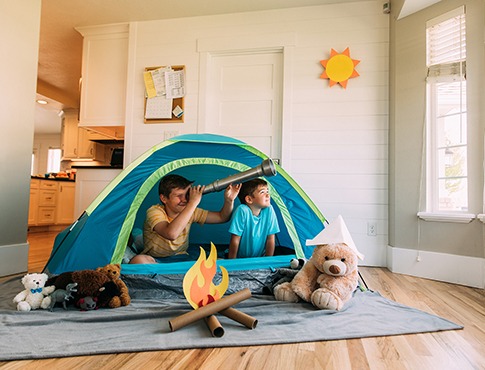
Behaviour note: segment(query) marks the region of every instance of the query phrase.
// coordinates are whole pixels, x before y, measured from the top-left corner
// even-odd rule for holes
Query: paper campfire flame
[[[186,273],[183,280],[183,289],[185,297],[191,306],[195,309],[206,305],[220,299],[223,296],[227,289],[229,284],[229,278],[227,270],[224,267],[220,266],[222,274],[222,279],[219,285],[214,285],[212,281],[216,273],[217,267],[217,250],[213,243],[211,243],[211,251],[209,257],[206,259],[206,254],[202,246],[200,249],[200,256],[194,265]]]

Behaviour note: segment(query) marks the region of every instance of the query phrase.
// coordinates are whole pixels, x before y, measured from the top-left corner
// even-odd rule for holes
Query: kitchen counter
[[[74,169],[115,169],[119,170],[123,168],[119,167],[113,167],[109,165],[72,165],[71,168]]]
[[[103,166],[98,166],[80,165],[75,165],[70,167],[73,168],[77,170],[79,169],[98,170],[122,170],[122,168],[121,167]]]
[[[31,179],[35,179],[51,181],[75,182],[75,180],[72,180],[68,178],[47,178],[44,176],[31,176]]]

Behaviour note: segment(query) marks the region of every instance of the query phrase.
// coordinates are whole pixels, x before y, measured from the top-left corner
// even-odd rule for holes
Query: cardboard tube
[[[211,332],[212,336],[217,337],[222,337],[224,334],[224,329],[215,315],[211,315],[207,317],[206,316],[205,320],[208,327]]]
[[[190,311],[171,320],[169,320],[169,324],[171,331],[175,331],[196,321],[214,314],[240,302],[251,297],[250,289],[246,288],[238,292],[222,298],[205,306],[199,308],[192,311]]]
[[[256,328],[258,321],[258,320],[253,317],[242,312],[231,307],[228,308],[224,310],[220,311],[219,312],[219,313],[229,318],[242,324],[247,327],[247,328],[252,329]]]

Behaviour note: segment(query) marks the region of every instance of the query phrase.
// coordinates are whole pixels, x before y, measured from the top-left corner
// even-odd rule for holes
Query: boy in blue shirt
[[[273,256],[275,248],[275,234],[280,231],[275,212],[270,203],[270,196],[267,183],[265,180],[258,178],[243,183],[238,195],[241,204],[234,212],[229,230],[231,234],[228,256],[228,259],[237,258],[268,256]]]

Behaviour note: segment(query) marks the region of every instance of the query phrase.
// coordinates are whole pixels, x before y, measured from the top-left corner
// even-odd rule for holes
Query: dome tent
[[[45,269],[48,273],[57,274],[68,271],[91,269],[111,263],[121,263],[131,233],[134,228],[142,228],[147,208],[159,202],[158,191],[159,180],[168,173],[176,173],[203,185],[260,165],[268,156],[251,146],[233,138],[209,134],[189,134],[171,138],[151,148],[134,161],[117,176],[96,198],[79,218],[74,223],[57,235],[51,256]],[[306,246],[306,240],[314,238],[324,228],[325,218],[301,188],[280,166],[276,164],[277,175],[267,178],[272,200],[281,231],[277,235],[277,244],[294,250],[296,258],[310,257],[314,246]],[[229,223],[217,225],[193,225],[189,237],[190,245],[208,245],[211,241],[218,247],[227,245],[230,237],[228,231]],[[217,261],[229,270],[275,267],[287,265],[290,255]],[[173,273],[186,271],[194,262],[178,262],[152,265],[123,265],[123,273]],[[224,195],[220,192],[204,195],[199,207],[210,210],[220,210]],[[240,203],[236,199],[235,207]]]

